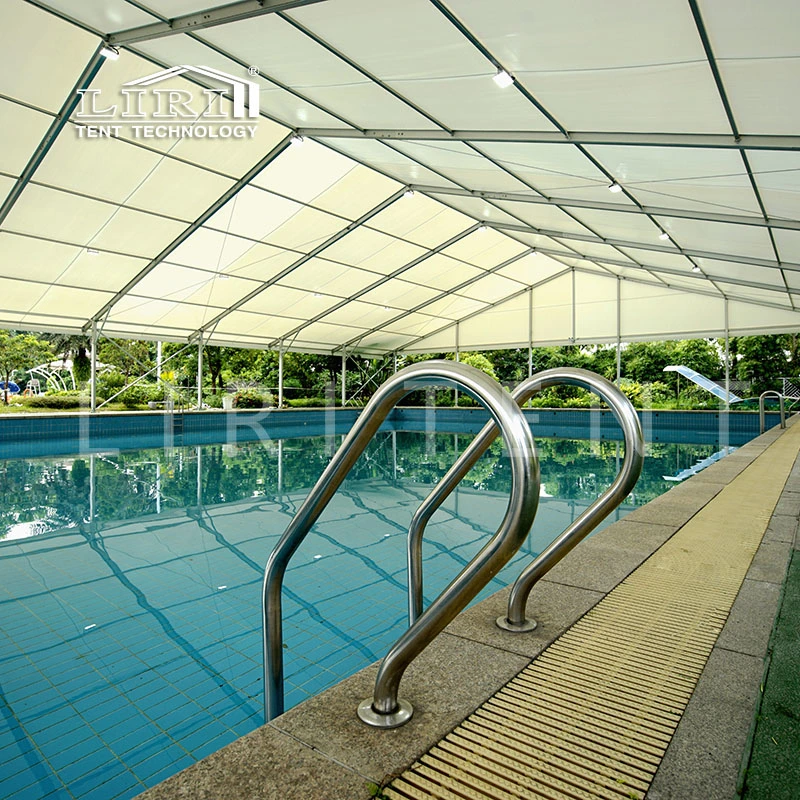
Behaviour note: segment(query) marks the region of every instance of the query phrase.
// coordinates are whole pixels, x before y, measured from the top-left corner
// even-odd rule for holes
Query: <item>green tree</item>
[[[705,339],[680,340],[676,345],[674,355],[676,364],[683,365],[700,373],[713,380],[720,378],[723,373],[723,363],[719,350],[713,342]]]
[[[137,340],[115,339],[103,339],[98,346],[98,356],[100,361],[118,368],[123,374],[127,383],[131,375],[137,376],[143,374],[156,365],[154,357],[155,343]]]
[[[737,337],[735,347],[738,359],[737,372],[739,380],[748,380],[752,382],[752,391],[754,395],[759,395],[765,390],[780,390],[779,378],[790,373],[790,367],[784,347],[783,337],[779,335],[761,335],[763,336]]]
[[[73,375],[77,383],[81,383],[90,379],[91,373],[91,360],[89,354],[91,347],[91,338],[85,335],[65,334],[58,333],[54,334],[43,334],[42,339],[50,343],[56,354],[71,358],[73,363]]]
[[[12,372],[17,369],[24,370],[43,361],[49,361],[53,356],[52,348],[48,342],[44,341],[29,333],[16,333],[0,329],[0,372],[7,388]],[[7,392],[3,391],[3,403],[8,405],[8,397]]]

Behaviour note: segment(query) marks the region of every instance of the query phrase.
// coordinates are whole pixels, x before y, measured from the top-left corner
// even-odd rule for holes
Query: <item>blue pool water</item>
[[[0,714],[0,798],[128,799],[262,724],[261,583],[266,557],[340,441],[340,434],[182,447],[125,450],[0,461]],[[471,434],[381,431],[292,561],[284,586],[284,616],[287,708],[382,657],[406,626],[405,532],[413,511],[471,438]],[[522,567],[612,481],[622,452],[615,441],[540,440],[543,487],[539,515],[524,547],[481,596],[512,582]],[[430,523],[425,546],[426,597],[429,602],[473,556],[500,523],[507,501],[508,465],[497,442]],[[650,444],[644,472],[635,492],[609,522],[670,488],[675,478],[718,451],[718,445]]]

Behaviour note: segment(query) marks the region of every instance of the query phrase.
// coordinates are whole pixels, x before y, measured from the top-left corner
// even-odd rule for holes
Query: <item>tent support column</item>
[[[573,345],[576,340],[576,273],[573,267],[571,275],[572,288],[571,307],[571,335],[570,340]]]
[[[202,409],[203,367],[203,337],[201,332],[198,341],[197,379],[197,404],[196,406],[198,411]]]
[[[527,376],[528,378],[532,377],[533,371],[533,287],[530,287],[528,294],[529,317],[528,334],[528,355]]]
[[[97,372],[97,351],[98,333],[96,320],[93,319],[91,333],[91,355],[90,398],[90,411],[95,413],[97,404],[96,386]]]
[[[460,336],[459,323],[460,322],[456,321],[455,326],[455,361],[458,362],[460,361],[459,339]],[[454,406],[458,408],[459,394],[457,387],[454,391]]]
[[[157,345],[157,368],[156,372],[157,386],[160,388],[162,385],[162,373],[163,353],[162,342],[158,340]]]
[[[277,406],[279,409],[283,407],[283,391],[284,369],[284,356],[283,341],[281,341],[279,346],[278,359],[278,395]]]
[[[344,407],[346,403],[346,360],[347,358],[346,351],[342,353],[341,362],[341,406]]]
[[[619,385],[621,378],[621,279],[617,278],[617,306],[616,310],[617,314],[617,331],[616,354],[616,384]]]
[[[726,399],[725,406],[726,410],[730,410],[730,361],[729,338],[729,310],[727,296],[724,300],[725,355],[725,381]]]

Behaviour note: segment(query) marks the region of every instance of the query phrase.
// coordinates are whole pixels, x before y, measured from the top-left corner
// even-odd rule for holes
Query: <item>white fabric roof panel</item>
[[[598,5],[590,0],[535,7],[511,1],[446,0],[441,8],[424,0],[392,5],[358,0],[331,0],[209,27],[198,17],[192,31],[126,44],[124,31],[158,19],[123,0],[8,2],[0,8],[0,279],[6,288],[0,325],[80,330],[106,318],[107,334],[187,339],[212,332],[212,341],[264,347],[289,334],[293,348],[320,352],[453,349],[457,321],[461,348],[521,346],[527,341],[529,287],[534,287],[534,340],[539,343],[615,340],[617,275],[622,276],[623,337],[635,339],[721,333],[723,294],[729,298],[731,333],[784,330],[796,322],[792,292],[800,289],[800,136],[794,96],[800,55],[800,11],[788,0],[755,9],[743,1],[701,0],[697,19],[683,0],[667,0],[654,8],[627,0]],[[195,134],[209,125],[196,98],[228,117],[238,107],[230,86],[251,80],[259,96],[261,116],[239,116],[254,132],[236,139]],[[143,137],[124,113],[121,88],[131,81],[149,123],[166,101],[194,109],[180,120],[193,134]],[[154,0],[147,6],[164,19],[208,10],[208,0]],[[87,120],[74,89],[93,91],[95,111],[118,105],[110,118]],[[108,35],[121,46],[118,61],[102,60],[95,52]],[[90,138],[85,125],[118,124],[108,136]],[[502,89],[491,78],[502,66],[517,83]],[[554,257],[525,255],[527,247],[541,248]],[[306,141],[285,146],[297,127]],[[609,193],[612,180],[626,191]]]
[[[690,148],[596,146],[587,148],[592,155],[607,166],[612,175],[624,186],[631,189],[644,205],[682,209],[759,214],[759,208],[740,154],[734,150]]]

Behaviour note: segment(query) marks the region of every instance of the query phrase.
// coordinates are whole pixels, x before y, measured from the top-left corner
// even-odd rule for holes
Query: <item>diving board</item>
[[[682,365],[671,365],[664,368],[664,372],[671,371],[677,372],[725,402],[727,398],[728,403],[742,402],[743,399],[729,392],[719,386],[708,378],[694,370]]]

